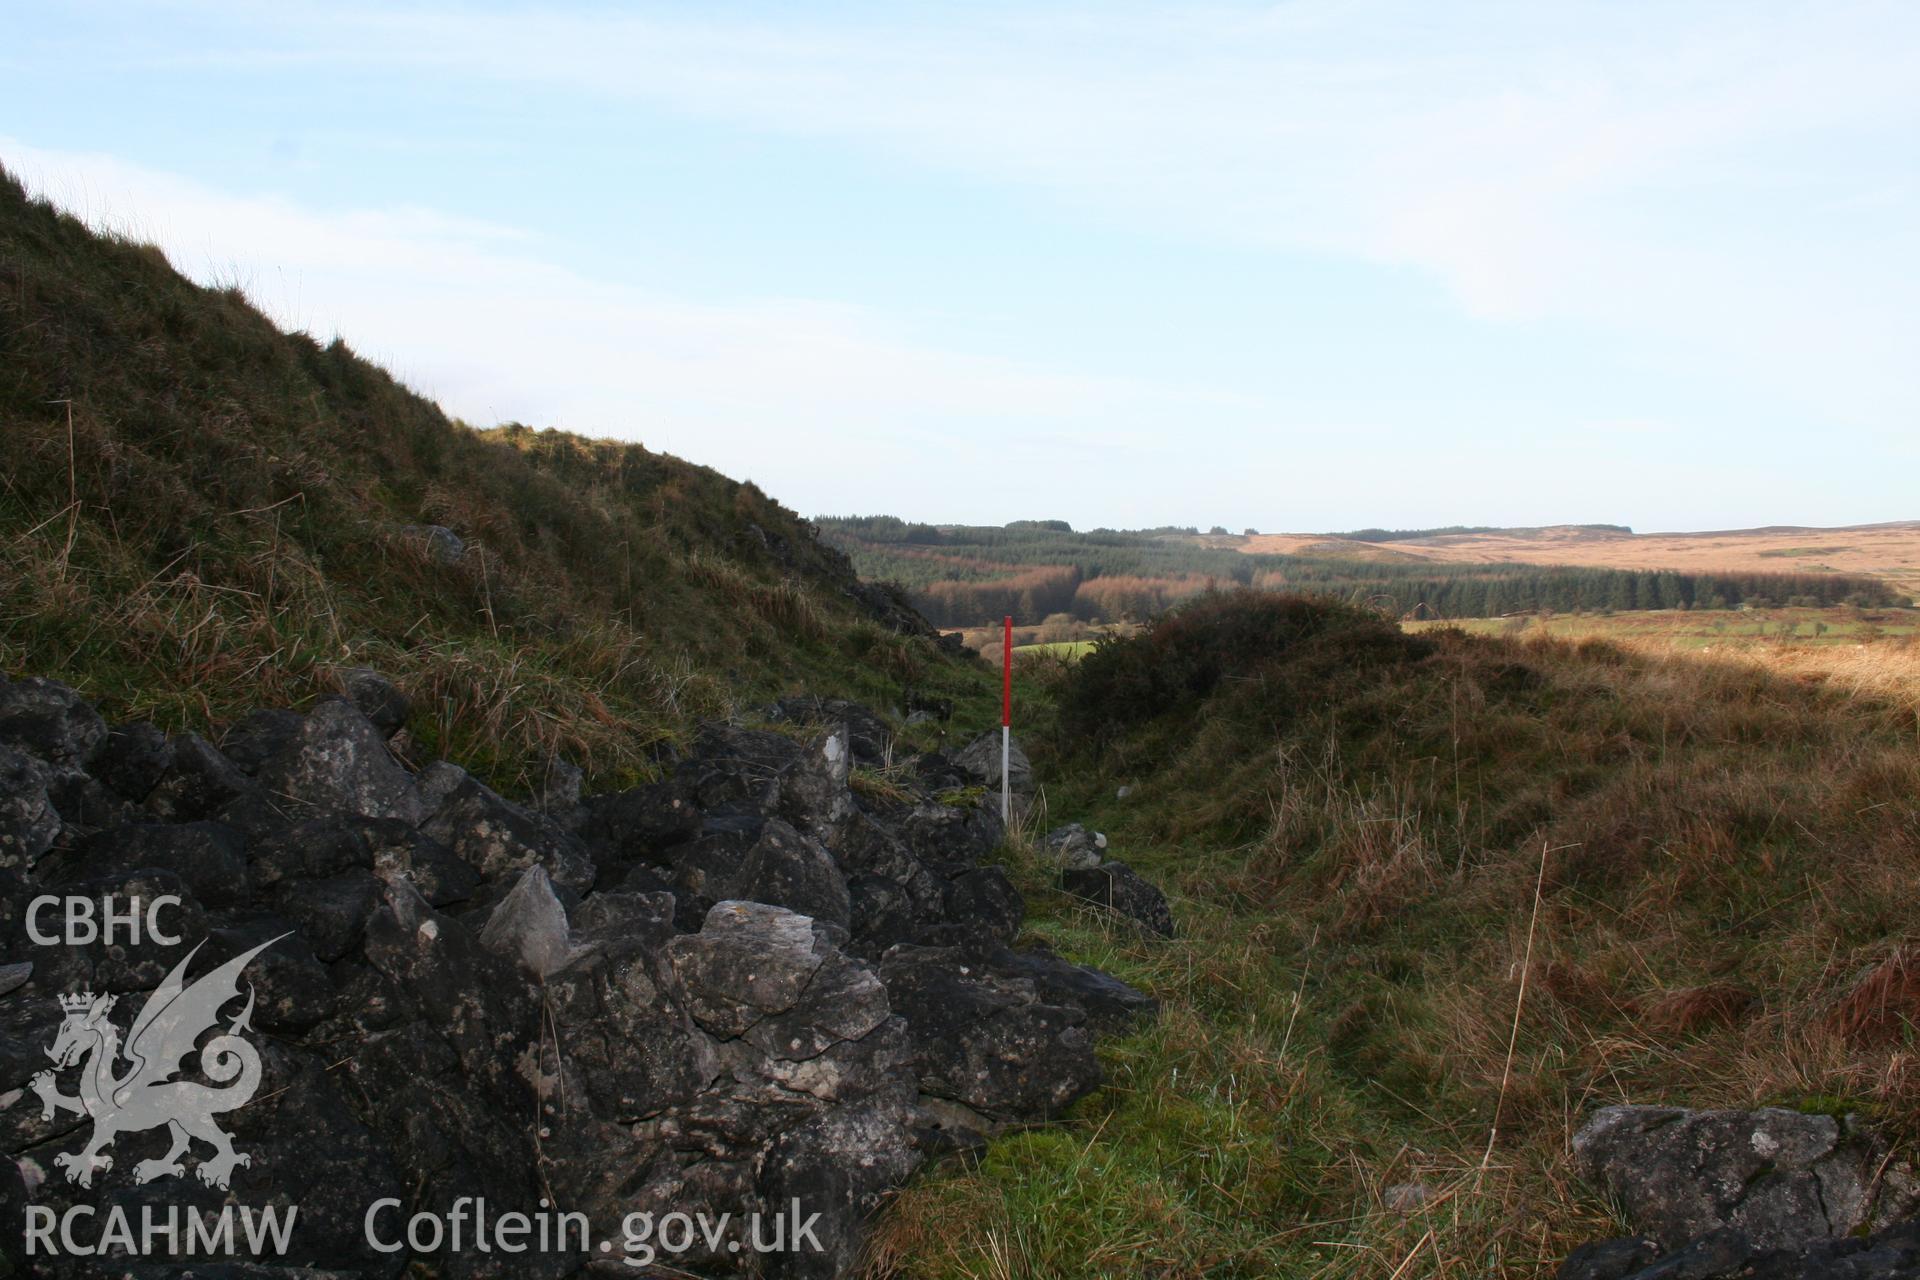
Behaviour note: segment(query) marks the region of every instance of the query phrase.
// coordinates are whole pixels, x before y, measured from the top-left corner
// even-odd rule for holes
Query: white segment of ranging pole
[[[1003,661],[1003,711],[1002,720],[1001,791],[1003,826],[1011,827],[1010,749],[1011,699],[1012,690],[1011,671],[1013,655],[1013,621],[1011,615],[1005,615],[1004,620]]]
[[[1003,825],[1010,826],[1010,725],[1003,725],[1002,752],[1002,805]]]

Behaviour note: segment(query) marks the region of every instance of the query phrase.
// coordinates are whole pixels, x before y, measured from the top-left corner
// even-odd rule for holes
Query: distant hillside
[[[0,515],[0,668],[59,677],[106,701],[116,718],[148,714],[172,725],[209,723],[252,706],[296,703],[331,687],[339,667],[364,662],[397,676],[446,712],[446,730],[470,735],[458,753],[510,772],[541,751],[563,748],[613,771],[646,768],[649,746],[701,714],[798,685],[897,703],[903,683],[973,683],[900,602],[858,580],[843,554],[817,541],[813,528],[754,487],[643,447],[515,426],[480,432],[456,422],[345,346],[282,333],[233,290],[206,290],[179,276],[156,248],[96,234],[0,175],[0,434],[7,443]],[[457,749],[429,739],[421,753]]]
[[[1374,529],[1346,535],[1272,534],[1243,539],[1239,549],[1251,555],[1295,554],[1353,556],[1433,563],[1565,565],[1639,571],[1654,569],[1691,573],[1793,572],[1868,576],[1886,581],[1897,595],[1920,594],[1920,520],[1830,528],[1782,525],[1745,530],[1635,534],[1621,526],[1571,525],[1530,528],[1399,531],[1382,539]]]
[[[1324,535],[1327,539],[1374,543],[1422,541],[1447,537],[1492,534],[1518,535],[1544,533],[1544,529],[1507,529],[1491,526],[1446,526],[1426,529],[1392,530],[1374,528]],[[1603,524],[1589,524],[1559,527],[1584,534],[1601,535],[1631,535],[1632,529],[1626,526]]]
[[[1365,543],[1320,536],[1202,534],[1192,529],[1076,532],[1060,521],[1026,520],[999,527],[937,525],[877,517],[820,517],[824,539],[848,554],[863,578],[900,584],[926,616],[939,626],[976,627],[1010,614],[1022,626],[1143,619],[1210,589],[1238,586],[1294,591],[1358,603],[1412,618],[1473,618],[1540,610],[1622,610],[1736,605],[1746,601],[1888,604],[1895,596],[1885,583],[1865,576],[1782,572],[1795,566],[1779,564],[1724,572],[1672,572],[1656,566],[1605,568],[1419,553],[1428,543]],[[1631,537],[1612,526],[1585,526],[1597,537]]]

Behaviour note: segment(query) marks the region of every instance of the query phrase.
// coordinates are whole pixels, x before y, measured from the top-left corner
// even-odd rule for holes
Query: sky
[[[340,337],[476,426],[509,420],[637,441],[754,482],[801,514],[895,514],[932,521],[1070,520],[1078,527],[1222,526],[1270,531],[1607,521],[1646,531],[1920,519],[1920,6],[1909,3],[1482,2],[787,4],[381,5],[32,4],[0,16],[0,165],[95,224],[158,243],[194,279],[238,287],[285,327]]]

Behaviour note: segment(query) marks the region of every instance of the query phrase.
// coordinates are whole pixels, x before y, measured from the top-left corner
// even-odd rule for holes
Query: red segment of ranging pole
[[[1003,663],[1002,768],[1002,807],[1003,825],[1010,826],[1011,820],[1010,808],[1010,735],[1012,692],[1013,632],[1013,618],[1006,614],[1004,621]]]
[[[1011,695],[1012,691],[1011,670],[1013,647],[1013,622],[1010,614],[1004,620],[1003,669],[1003,708],[1002,727],[1011,726]]]

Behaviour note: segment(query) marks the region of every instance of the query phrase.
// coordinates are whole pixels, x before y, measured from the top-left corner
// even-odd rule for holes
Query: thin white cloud
[[[251,60],[265,46],[328,64],[371,65],[550,87],[603,99],[652,102],[757,129],[843,139],[919,163],[1031,186],[1105,217],[1149,222],[1197,237],[1345,255],[1431,272],[1472,316],[1502,321],[1560,319],[1604,325],[1708,376],[1751,378],[1860,424],[1910,420],[1920,401],[1904,356],[1919,336],[1920,218],[1912,183],[1911,140],[1920,124],[1920,12],[1894,3],[1471,5],[1303,0],[1278,6],[1128,5],[1062,12],[1011,5],[883,11],[854,26],[799,9],[764,17],[665,9],[587,13],[348,10],[335,6],[226,11],[232,52]]]
[[[1920,124],[1920,9],[1892,1],[1428,4],[1427,0],[1296,0],[1276,5],[1129,3],[1074,10],[1009,4],[869,9],[857,22],[804,6],[611,8],[582,12],[187,3],[175,6],[198,65],[359,71],[544,96],[543,110],[615,111],[634,103],[765,133],[804,136],[1044,195],[1078,215],[1250,250],[1308,251],[1422,272],[1480,324],[1564,326],[1566,342],[1611,341],[1616,359],[1690,374],[1704,404],[1779,399],[1820,432],[1878,458],[1909,454],[1920,389],[1910,370],[1920,324],[1920,189],[1911,155]],[[1046,464],[1069,466],[1091,519],[1168,519],[1139,493],[1187,492],[1208,520],[1240,512],[1263,527],[1291,476],[1352,468],[1355,455],[1275,403],[943,350],[918,339],[900,318],[815,298],[715,306],[618,287],[553,266],[537,238],[415,209],[333,214],[205,189],[96,157],[41,156],[112,195],[84,206],[127,217],[195,273],[238,280],[286,322],[345,333],[456,410],[479,421],[509,416],[640,437],[738,473],[779,477],[778,492],[803,506],[851,507],[847,456],[887,489],[860,504],[926,513],[977,510],[995,449],[1018,440],[1030,465],[1005,477],[993,511],[1068,515]],[[1423,441],[1416,421],[1392,424],[1397,472],[1362,502],[1451,520],[1451,504],[1501,501],[1503,482],[1541,509],[1508,512],[1516,520],[1561,518],[1563,460],[1529,477],[1505,455],[1443,496],[1423,492],[1487,436]],[[1841,484],[1741,453],[1738,423],[1685,404],[1643,410],[1718,457],[1715,489],[1750,488],[1775,510],[1807,490],[1843,509]],[[1592,458],[1578,487],[1631,505],[1663,470],[1654,448]],[[1551,435],[1578,440],[1585,388],[1569,385]],[[1697,471],[1657,479],[1683,504],[1704,501]],[[1290,487],[1285,503],[1355,502]],[[1435,416],[1458,425],[1474,407],[1449,404]]]
[[[1243,412],[1247,404],[1223,392],[1165,387],[1141,380],[1087,377],[913,342],[882,314],[837,302],[774,298],[723,306],[660,296],[587,278],[542,259],[538,239],[511,228],[409,208],[325,213],[275,198],[236,195],[98,154],[54,153],[0,137],[0,159],[35,190],[99,227],[160,245],[177,268],[204,284],[236,285],[279,324],[324,338],[338,334],[458,415],[482,424],[510,419],[644,441],[739,476],[778,477],[781,497],[809,509],[851,509],[871,478],[845,464],[851,452],[873,460],[887,455],[908,476],[918,456],[922,489],[901,497],[936,505],[951,494],[952,478],[923,460],[956,442],[1010,442],[1043,422],[1061,439],[1114,455],[1156,447],[1140,419],[1205,406],[1215,412]]]

